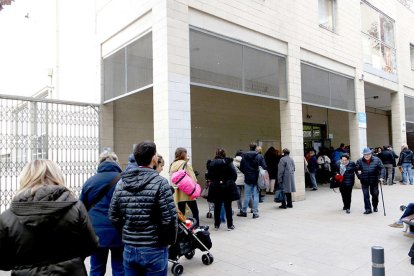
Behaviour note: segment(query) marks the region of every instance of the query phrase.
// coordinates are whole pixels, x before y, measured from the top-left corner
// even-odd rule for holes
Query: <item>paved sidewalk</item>
[[[364,215],[362,191],[354,188],[350,215],[342,211],[341,193],[335,193],[328,188],[321,188],[317,191],[306,191],[306,201],[294,202],[294,208],[285,210],[279,209],[271,196],[266,196],[265,202],[259,205],[260,213],[260,218],[252,219],[250,213],[247,218],[234,217],[235,230],[228,233],[225,223],[218,232],[211,229],[211,236],[213,243],[212,253],[215,259],[212,265],[206,266],[201,261],[202,252],[198,251],[192,260],[188,260],[183,257],[179,260],[184,267],[184,275],[279,275],[283,276],[300,275],[349,275],[360,276],[371,275],[371,246],[378,245],[385,247],[385,259],[386,275],[404,276],[414,275],[414,267],[410,263],[407,253],[414,239],[403,236],[402,229],[387,227],[391,222],[400,216],[399,205],[414,201],[414,186],[405,186],[397,184],[393,186],[383,186],[384,190],[387,214],[384,218],[381,202],[378,214]],[[205,218],[208,208],[205,200],[199,198],[199,204],[201,224],[208,225],[213,229],[213,220]],[[1,276],[10,274],[0,272]],[[108,270],[107,275],[112,275]]]

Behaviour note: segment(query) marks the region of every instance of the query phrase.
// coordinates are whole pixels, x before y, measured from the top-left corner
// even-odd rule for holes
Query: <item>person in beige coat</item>
[[[169,173],[171,178],[173,173],[179,170],[184,169],[191,178],[197,183],[197,179],[192,167],[188,162],[189,160],[186,148],[178,147],[175,152],[175,160],[171,163]],[[179,210],[185,215],[186,204],[189,207],[192,213],[193,217],[196,221],[196,225],[199,226],[199,212],[196,200],[191,200],[189,196],[179,189],[175,189],[174,198]]]

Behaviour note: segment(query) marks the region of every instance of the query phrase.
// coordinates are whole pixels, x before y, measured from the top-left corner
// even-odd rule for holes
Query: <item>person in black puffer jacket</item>
[[[360,179],[364,198],[365,211],[364,214],[372,214],[371,202],[369,197],[369,193],[371,193],[372,199],[372,204],[374,212],[378,212],[378,197],[379,193],[378,186],[379,181],[383,182],[385,173],[384,167],[381,161],[378,157],[373,156],[371,149],[367,147],[363,151],[363,158],[360,158],[357,162],[357,177]]]
[[[343,203],[343,208],[349,215],[351,203],[352,191],[355,181],[356,168],[356,164],[352,161],[350,161],[350,157],[347,153],[343,153],[341,159],[337,161],[334,167],[333,176],[337,179],[342,179],[340,182],[340,192],[342,197]],[[342,176],[343,177],[339,177],[338,174]]]
[[[124,269],[126,275],[145,275],[146,272],[159,273],[156,275],[167,275],[168,265],[168,250],[167,246],[175,243],[177,232],[177,213],[172,194],[168,180],[158,174],[153,168],[157,163],[156,144],[148,140],[135,145],[134,152],[135,159],[138,165],[137,169],[122,173],[122,177],[115,189],[111,202],[109,212],[109,217],[113,224],[122,231],[122,240],[124,244]]]
[[[84,258],[91,255],[98,248],[98,239],[95,234],[85,208],[81,202],[75,199],[71,192],[65,187],[63,175],[55,162],[48,160],[35,160],[26,165],[20,176],[20,191],[13,199],[10,208],[1,214],[0,219],[0,270],[12,270],[11,275],[34,276],[59,275],[78,276],[87,275],[84,263]]]
[[[218,148],[216,151],[215,159],[207,161],[207,173],[206,177],[211,181],[207,200],[210,202],[214,202],[214,211],[215,229],[218,230],[220,226],[220,213],[222,204],[224,204],[227,222],[227,227],[229,231],[233,230],[235,228],[233,224],[232,211],[231,205],[232,201],[237,200],[240,198],[235,182],[237,178],[237,173],[233,163],[233,158],[227,158],[224,149]]]

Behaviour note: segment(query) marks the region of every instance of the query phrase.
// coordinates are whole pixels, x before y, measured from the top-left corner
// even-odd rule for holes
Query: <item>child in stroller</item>
[[[210,238],[209,227],[207,226],[201,226],[195,227],[196,223],[195,219],[191,218],[186,218],[182,213],[178,211],[178,218],[179,218],[177,239],[176,243],[169,248],[169,261],[173,263],[171,271],[174,275],[181,275],[184,270],[183,266],[178,262],[179,258],[184,255],[188,259],[192,259],[195,254],[195,250],[198,249],[202,251],[207,253],[202,255],[202,260],[203,264],[207,265],[211,264],[214,260],[213,256],[209,250],[213,246]]]

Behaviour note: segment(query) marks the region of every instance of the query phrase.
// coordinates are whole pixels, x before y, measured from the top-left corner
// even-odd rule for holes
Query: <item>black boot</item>
[[[286,207],[289,208],[293,208],[292,201],[292,197],[291,193],[286,193],[287,204]]]

